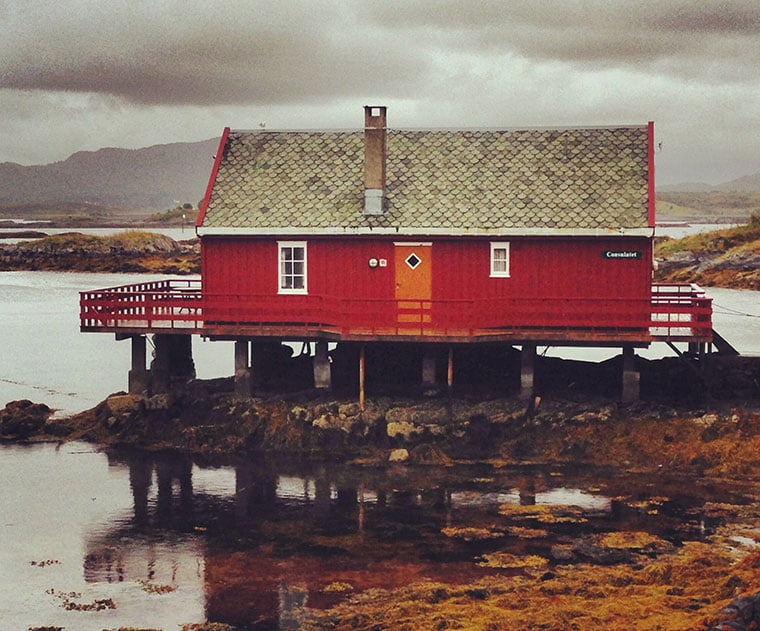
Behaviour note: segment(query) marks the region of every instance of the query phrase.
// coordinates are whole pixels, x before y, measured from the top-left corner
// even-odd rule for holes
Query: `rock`
[[[311,418],[308,410],[301,406],[295,406],[291,408],[288,414],[289,420],[293,422],[299,422],[306,423],[311,422]]]
[[[551,558],[560,563],[573,563],[577,558],[572,545],[560,544],[551,547],[550,554]]]
[[[111,414],[116,417],[127,415],[141,410],[142,404],[142,396],[126,394],[124,395],[115,395],[106,399],[106,404]]]
[[[347,417],[356,416],[360,414],[360,406],[356,403],[346,403],[338,406],[338,413]]]
[[[154,395],[145,400],[145,408],[148,410],[167,410],[173,405],[174,401],[173,395],[169,393],[163,393]]]
[[[439,448],[433,445],[427,444],[416,446],[408,455],[409,459],[416,464],[437,465],[450,466],[454,464],[453,460]],[[407,451],[405,450],[397,450],[400,451]]]
[[[224,623],[208,622],[203,623],[197,623],[187,624],[182,627],[181,631],[236,631],[237,628]]]
[[[757,628],[760,621],[760,592],[751,595],[739,598],[734,601],[719,611],[715,618],[721,622],[710,628],[710,631],[750,631]]]
[[[719,421],[719,418],[717,414],[709,413],[695,419],[695,423],[696,423],[705,427],[708,428],[710,427]]]
[[[489,595],[487,589],[483,588],[473,588],[465,590],[465,594],[469,597],[473,599],[480,600],[486,600]]]
[[[323,415],[314,420],[312,424],[313,427],[325,430],[338,430],[346,434],[350,434],[354,426],[354,422],[342,414],[323,414]]]
[[[391,462],[404,462],[409,460],[409,453],[407,449],[399,448],[391,450],[388,460]]]
[[[0,434],[25,438],[41,430],[53,411],[47,405],[34,403],[28,400],[10,401],[0,413]]]
[[[386,428],[386,433],[388,437],[395,438],[402,438],[406,441],[409,441],[413,435],[419,433],[419,429],[407,421],[398,422],[397,420],[392,422],[388,422]]]
[[[45,422],[43,428],[45,433],[50,435],[63,437],[69,435],[74,429],[74,423],[68,418],[48,418]]]

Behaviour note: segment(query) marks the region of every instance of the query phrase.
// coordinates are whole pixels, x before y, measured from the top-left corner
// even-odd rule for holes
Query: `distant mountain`
[[[77,152],[64,161],[44,165],[26,166],[8,162],[0,164],[0,204],[31,202],[69,202],[97,204],[107,206],[161,210],[174,207],[177,201],[196,205],[204,194],[218,144],[218,138],[198,142],[157,145],[136,150],[106,148],[91,152]]]
[[[693,182],[685,182],[666,185],[657,185],[656,187],[657,193],[682,192],[696,193],[697,192],[707,192],[715,190],[715,186],[709,184]]]
[[[0,163],[0,205],[37,203],[42,204],[72,204],[151,210],[165,210],[175,207],[178,202],[196,205],[204,194],[219,139],[210,139],[206,141],[157,145],[135,150],[115,148],[106,148],[91,152],[77,152],[64,161],[44,165],[24,166],[13,163]],[[713,192],[760,193],[760,172],[715,185],[695,182],[658,186],[657,194],[688,193],[701,193],[708,194]],[[678,205],[684,202],[680,200],[671,200]]]
[[[747,175],[730,181],[720,185],[718,190],[724,191],[747,192],[760,192],[760,173],[754,173],[756,174]]]
[[[718,184],[712,184],[693,182],[688,182],[657,186],[657,192],[669,192],[700,193],[717,191],[724,192],[742,192],[753,193],[760,192],[760,173],[755,173],[731,180],[727,182]]]

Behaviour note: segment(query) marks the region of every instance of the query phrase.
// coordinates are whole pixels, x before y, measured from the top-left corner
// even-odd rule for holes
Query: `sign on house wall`
[[[602,250],[602,257],[606,259],[642,259],[642,250]]]

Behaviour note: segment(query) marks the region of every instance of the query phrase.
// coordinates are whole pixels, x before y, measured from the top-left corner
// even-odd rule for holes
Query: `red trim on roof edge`
[[[195,225],[197,227],[202,226],[216,179],[228,136],[230,131],[230,127],[225,127],[221,137],[207,187]]]
[[[656,219],[655,214],[655,171],[654,148],[654,122],[649,120],[648,125],[648,225],[654,228]]]

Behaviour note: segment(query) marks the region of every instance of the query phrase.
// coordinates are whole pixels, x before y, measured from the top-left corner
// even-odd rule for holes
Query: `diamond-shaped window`
[[[413,270],[421,264],[421,260],[416,254],[412,253],[405,260],[406,264]]]

